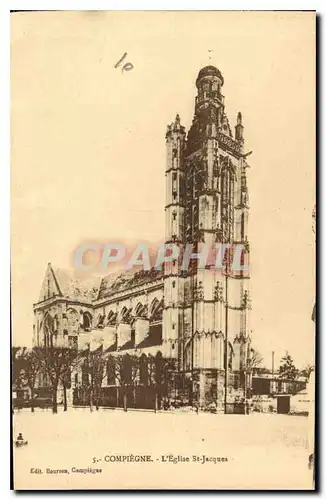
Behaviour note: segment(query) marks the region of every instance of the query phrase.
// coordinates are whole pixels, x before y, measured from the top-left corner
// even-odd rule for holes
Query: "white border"
[[[0,196],[0,206],[2,238],[0,247],[2,266],[0,284],[1,328],[2,342],[0,352],[0,365],[2,373],[1,396],[2,405],[1,418],[1,463],[0,486],[1,498],[5,499],[11,497],[13,493],[9,491],[9,477],[10,467],[9,450],[10,408],[9,402],[10,344],[9,336],[10,326],[9,306],[10,302],[9,290],[10,274],[10,221],[10,169],[10,125],[9,121],[10,101],[9,14],[9,10],[315,10],[322,16],[325,12],[325,2],[320,1],[296,1],[282,0],[248,1],[230,0],[218,2],[205,0],[199,2],[168,0],[152,2],[148,1],[66,0],[48,0],[45,5],[44,0],[14,0],[10,2],[6,0],[0,3],[0,56],[1,60],[0,95],[0,143],[1,165]],[[321,173],[325,160],[322,146],[324,118],[319,110],[320,116],[319,131],[320,143],[320,153],[319,164],[321,184],[319,188],[320,205],[317,217],[323,220],[319,225],[320,243],[320,256],[325,255],[326,250],[325,243],[326,226],[322,200],[326,197],[325,178]],[[323,324],[320,320],[319,328],[320,368],[319,379],[326,381],[326,370],[322,361],[326,359]],[[320,26],[320,63],[320,74],[325,66],[325,38],[322,34]],[[325,450],[325,435],[320,428],[322,440],[320,444],[320,456]],[[326,299],[322,296],[319,302],[319,311],[326,310]],[[320,401],[321,414],[319,422],[321,428],[325,414],[324,404]],[[325,85],[319,88],[319,107],[322,103]],[[325,283],[325,267],[321,266],[320,282]],[[320,468],[320,479],[322,488],[322,468]],[[326,391],[322,390],[321,399]],[[61,493],[61,498],[68,496]],[[85,497],[91,497],[95,494],[90,494]],[[325,19],[320,19],[321,25]],[[7,450],[5,455],[2,450]]]
[[[10,2],[10,10],[87,10],[200,10],[301,10],[317,10],[321,12],[323,9],[323,5],[322,1],[317,1],[309,2],[306,0],[299,0],[295,1],[291,0],[265,0],[264,3],[252,0],[243,1],[235,0],[221,1],[217,2],[212,0],[190,1],[192,0],[184,1],[169,0],[152,2],[150,1],[120,0],[69,0],[48,0],[46,3],[42,0],[14,0]]]

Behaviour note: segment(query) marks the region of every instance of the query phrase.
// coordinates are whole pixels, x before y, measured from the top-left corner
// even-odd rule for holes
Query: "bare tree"
[[[24,361],[24,353],[26,352],[26,348],[14,347],[12,347],[12,382],[15,387],[19,389],[24,385],[23,375]]]
[[[315,366],[307,364],[309,365],[306,365],[304,369],[303,369],[301,373],[308,381],[310,377],[310,375],[314,369],[314,367]]]
[[[132,356],[128,354],[122,355],[114,356],[115,375],[118,382],[123,389],[123,406],[125,411],[127,411],[127,387],[134,387],[135,382],[137,378],[139,367],[139,358],[136,356]]]
[[[149,355],[148,358],[148,379],[149,385],[153,387],[155,391],[155,405],[154,410],[157,411],[159,406],[159,396],[161,396],[168,392],[168,385],[172,383],[173,378],[175,374],[176,367],[175,362],[172,358],[164,358],[159,354],[155,356]]]
[[[100,346],[99,348],[93,351],[89,351],[88,356],[89,383],[90,397],[90,407],[91,411],[95,402],[96,411],[99,409],[99,399],[103,381],[106,375],[106,358],[103,352],[103,346]]]
[[[43,366],[42,356],[40,357],[38,352],[35,348],[26,352],[26,356],[25,369],[24,369],[27,382],[31,392],[31,411],[34,412],[34,399],[35,385],[37,377],[41,370]]]
[[[161,369],[161,383],[166,391],[168,392],[168,388],[173,382],[174,381],[177,370],[177,360],[173,358],[164,358],[163,361]]]
[[[153,386],[157,385],[156,384],[156,368],[155,357],[150,354],[148,356],[148,385]]]
[[[67,411],[67,389],[71,387],[71,375],[73,367],[78,363],[78,352],[76,348],[66,348],[63,359],[62,367],[60,375],[60,379],[62,384],[63,390],[63,397],[64,411]]]
[[[30,389],[30,393],[31,411],[34,412],[34,408],[35,388],[37,376],[41,370],[43,364],[42,359],[39,355],[37,349],[30,349],[24,348],[18,349],[16,348],[14,354],[13,352],[14,358],[13,364],[14,368],[14,378],[16,385],[20,388],[27,387]]]
[[[253,347],[250,351],[250,356],[248,359],[248,368],[253,371],[258,371],[263,368],[263,359],[262,355],[255,349]]]
[[[57,395],[59,383],[60,381],[64,380],[67,385],[67,375],[71,368],[72,360],[74,360],[76,355],[76,351],[67,347],[54,347],[51,342],[50,347],[38,348],[37,349],[42,357],[44,362],[45,370],[48,375],[51,382],[52,390],[52,409],[53,413],[57,413]]]

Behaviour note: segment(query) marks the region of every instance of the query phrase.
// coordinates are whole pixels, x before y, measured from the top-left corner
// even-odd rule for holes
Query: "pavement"
[[[162,412],[125,412],[101,409],[97,411],[69,408],[67,412],[60,410],[55,416],[49,411],[36,410],[34,414],[28,411],[16,412],[13,417],[14,437],[21,431],[29,445],[14,450],[14,472],[16,489],[69,489],[73,488],[110,489],[237,489],[312,490],[312,472],[308,468],[308,417],[272,414],[220,415],[206,413]],[[115,457],[135,457],[140,455],[151,457],[149,462],[121,461]],[[67,473],[46,472],[65,468]],[[88,472],[75,473],[73,469],[83,470]],[[31,472],[38,468],[42,473]],[[99,473],[87,469],[99,469]]]

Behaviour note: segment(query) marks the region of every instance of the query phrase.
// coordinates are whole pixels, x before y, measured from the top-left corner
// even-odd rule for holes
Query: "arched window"
[[[151,304],[150,311],[150,320],[151,322],[155,322],[162,321],[163,309],[163,303],[162,299],[160,302],[156,297],[152,302]]]
[[[75,309],[71,308],[67,309],[66,318],[63,323],[66,323],[66,328],[71,334],[75,334],[78,333],[79,328],[79,324],[78,313]]]
[[[150,316],[154,316],[152,315],[156,312],[155,311],[159,304],[159,300],[156,298],[155,297],[150,306]]]
[[[53,346],[53,337],[55,334],[54,325],[54,321],[52,317],[48,312],[44,317],[43,324],[44,342],[44,346],[47,347]]]
[[[150,309],[150,313],[149,320],[150,318],[149,329],[149,334],[157,346],[162,343],[162,327],[163,305],[163,298],[160,302],[156,297],[152,303]]]
[[[203,86],[203,90],[204,92],[208,92],[210,87],[209,88],[209,83],[204,83]]]
[[[107,318],[107,324],[108,326],[112,326],[116,324],[117,314],[116,312],[115,314],[113,310],[112,310],[108,313]]]
[[[136,317],[140,317],[143,316],[144,312],[144,305],[140,302],[139,302],[136,307],[135,310],[135,315]]]
[[[127,312],[127,308],[125,305],[120,312],[120,319],[122,320]]]
[[[100,329],[104,328],[104,324],[105,316],[104,314],[99,314],[98,318],[97,319],[97,328],[101,328]]]
[[[58,318],[56,314],[53,318],[53,327],[55,334],[58,330],[59,326]]]
[[[126,323],[130,324],[130,323],[132,320],[132,308],[128,309],[127,307],[123,307],[120,314],[120,320],[122,323]]]
[[[92,325],[92,317],[90,313],[88,312],[84,312],[83,315],[83,324],[82,324],[84,331],[91,331]]]

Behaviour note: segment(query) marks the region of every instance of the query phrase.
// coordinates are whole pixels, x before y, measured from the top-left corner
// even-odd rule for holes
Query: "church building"
[[[109,360],[139,359],[139,365],[133,377],[123,383],[108,366],[101,388],[104,405],[122,405],[119,392],[121,385],[128,386],[128,404],[141,407],[150,405],[145,394],[152,394],[155,381],[160,404],[165,399],[181,400],[183,404],[194,404],[204,407],[214,404],[218,412],[222,412],[236,401],[246,398],[250,392],[251,381],[250,358],[250,311],[249,270],[234,270],[229,264],[231,249],[227,254],[222,271],[209,264],[203,267],[195,260],[187,270],[183,269],[179,258],[164,264],[162,270],[131,270],[98,278],[79,276],[76,270],[57,269],[48,264],[39,299],[34,305],[34,346],[47,347],[70,347],[84,353],[100,350]],[[166,135],[166,167],[165,242],[180,245],[192,244],[195,253],[200,244],[214,245],[219,243],[243,246],[242,263],[249,264],[247,162],[244,147],[244,131],[241,113],[237,115],[235,128],[233,133],[226,113],[222,89],[224,82],[221,72],[215,66],[207,66],[200,70],[196,80],[197,91],[193,121],[187,132],[178,115],[168,127]],[[87,388],[88,379],[82,367],[72,369],[70,401],[77,404]],[[167,361],[172,372],[168,383],[151,377],[149,365],[153,360],[156,369]]]

